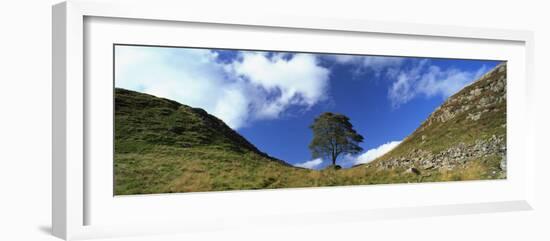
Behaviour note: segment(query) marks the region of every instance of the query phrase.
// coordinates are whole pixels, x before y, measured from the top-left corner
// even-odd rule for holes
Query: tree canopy
[[[331,160],[333,166],[336,166],[336,161],[341,154],[357,154],[363,150],[359,145],[363,140],[363,137],[355,131],[347,116],[340,114],[327,112],[322,114],[314,120],[314,122],[310,127],[312,130],[314,135],[309,147],[311,151],[313,158],[325,158]]]

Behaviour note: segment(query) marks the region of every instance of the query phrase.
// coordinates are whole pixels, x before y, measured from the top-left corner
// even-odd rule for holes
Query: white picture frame
[[[53,234],[64,239],[77,239],[131,235],[202,231],[244,226],[290,225],[305,222],[309,223],[355,221],[377,219],[524,210],[532,210],[534,201],[534,179],[536,159],[533,151],[534,137],[529,118],[532,114],[531,103],[533,63],[533,34],[529,31],[489,29],[404,23],[359,21],[347,19],[325,19],[270,15],[210,15],[204,10],[193,9],[188,3],[173,1],[126,2],[122,1],[98,2],[94,1],[72,0],[53,6],[53,115],[52,220]],[[260,32],[276,29],[278,33],[297,31],[301,33],[315,32],[319,36],[355,34],[369,34],[389,36],[393,38],[420,38],[426,41],[448,41],[447,46],[476,43],[481,51],[486,50],[486,55],[498,57],[498,53],[491,55],[491,45],[494,53],[496,43],[512,46],[505,60],[512,62],[509,94],[510,116],[509,139],[514,138],[508,146],[510,153],[508,169],[518,174],[502,182],[434,183],[426,185],[402,186],[377,185],[366,187],[339,187],[329,188],[230,192],[206,194],[177,194],[155,195],[118,199],[102,193],[104,199],[111,198],[113,203],[97,201],[92,186],[95,179],[87,173],[92,166],[90,161],[89,124],[94,115],[92,99],[100,92],[88,93],[88,89],[97,88],[86,83],[86,68],[96,68],[88,63],[87,56],[86,34],[106,34],[100,30],[90,30],[86,28],[86,19],[108,18],[140,24],[154,22],[148,28],[152,30],[161,24],[205,24],[209,26],[220,26],[229,31],[250,28]],[[501,190],[492,197],[472,197],[458,199],[450,195],[445,200],[425,202],[420,199],[415,199],[408,202],[385,202],[381,199],[369,207],[361,208],[360,203],[355,202],[344,208],[318,208],[322,205],[296,210],[308,200],[314,198],[321,199],[328,196],[358,200],[368,192],[391,196],[398,192],[416,192],[420,195],[451,192],[478,194],[492,189]],[[245,199],[260,202],[274,202],[285,197],[294,197],[305,201],[301,203],[284,203],[269,210],[262,210],[258,207],[234,204],[232,212],[209,213],[196,206],[190,216],[192,222],[177,216],[178,212],[157,210],[160,214],[149,212],[143,214],[151,223],[137,217],[123,217],[138,208],[160,206],[176,206],[184,203],[188,206],[209,204],[214,207],[222,201],[226,203],[238,203]],[[147,39],[137,40],[139,36],[130,34],[140,43],[157,40]],[[449,50],[450,55],[464,58],[455,50]],[[94,215],[102,218],[91,222],[89,217]],[[118,221],[111,223],[104,222],[106,218]],[[123,23],[116,28],[128,28]],[[101,203],[90,208],[91,203]],[[116,40],[105,38],[107,42]],[[200,220],[199,215],[207,217]],[[276,48],[286,48],[282,45]]]

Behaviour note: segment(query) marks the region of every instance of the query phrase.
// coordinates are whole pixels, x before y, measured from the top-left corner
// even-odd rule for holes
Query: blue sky
[[[202,108],[221,119],[264,152],[295,165],[315,169],[325,168],[329,164],[328,160],[312,159],[308,147],[313,135],[309,128],[314,118],[324,112],[337,112],[348,116],[358,133],[364,136],[365,140],[361,145],[365,151],[357,155],[342,156],[337,163],[345,167],[368,162],[390,150],[411,133],[447,98],[496,66],[500,61],[396,57],[298,53],[157,47],[116,45],[115,50],[115,86],[142,92],[175,100],[183,104]]]

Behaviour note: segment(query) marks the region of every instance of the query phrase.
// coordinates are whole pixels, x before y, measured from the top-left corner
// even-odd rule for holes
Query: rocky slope
[[[477,171],[482,172],[482,178],[505,178],[506,174],[506,63],[502,63],[481,77],[476,81],[449,98],[446,102],[433,112],[426,121],[397,147],[385,155],[366,165],[367,167],[381,169],[404,169],[415,174],[428,176],[435,172],[454,172],[464,170],[476,165]]]

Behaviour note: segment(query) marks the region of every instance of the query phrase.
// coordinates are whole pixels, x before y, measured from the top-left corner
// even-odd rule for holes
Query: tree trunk
[[[332,166],[335,167],[336,166],[335,162],[336,164],[336,159],[333,155],[332,160]]]

